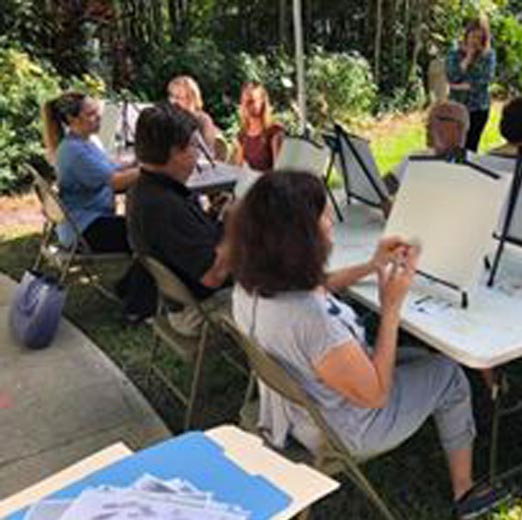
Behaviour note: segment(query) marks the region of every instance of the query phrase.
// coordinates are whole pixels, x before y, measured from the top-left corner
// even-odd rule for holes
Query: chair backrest
[[[352,196],[370,205],[379,207],[381,204],[389,199],[389,193],[383,180],[382,179],[367,140],[362,137],[347,133],[341,125],[335,124],[335,132],[339,141],[339,148],[341,168],[345,182],[345,186],[348,197]]]
[[[33,178],[33,186],[36,194],[40,202],[42,211],[46,219],[52,224],[56,225],[66,221],[67,217],[65,210],[58,197],[51,185],[33,166],[26,164],[25,166],[26,170],[30,173]]]
[[[315,463],[322,466],[328,458],[337,461],[342,461],[344,468],[355,485],[369,497],[386,520],[396,520],[395,516],[377,493],[359,468],[357,462],[335,431],[330,427],[313,401],[293,378],[276,359],[257,345],[255,341],[241,332],[230,318],[223,316],[220,320],[221,328],[235,344],[245,352],[251,368],[255,374],[265,385],[285,398],[302,407],[307,411],[321,433],[322,441],[319,452],[316,457]]]
[[[322,145],[303,137],[285,136],[281,148],[274,165],[274,170],[294,170],[309,171],[319,177],[323,176],[330,156],[330,151],[327,146]]]
[[[215,137],[214,148],[214,155],[215,159],[220,161],[227,162],[229,157],[229,146],[226,140],[223,135],[219,134]]]
[[[251,368],[259,379],[268,387],[290,401],[304,408],[310,415],[316,425],[333,448],[345,452],[346,448],[326,422],[315,404],[301,387],[276,358],[265,351],[258,345],[255,340],[246,336],[228,316],[220,317],[222,327],[236,345],[241,348],[247,356]]]
[[[58,194],[52,185],[31,165],[25,163],[25,168],[32,176],[34,180],[33,185],[36,194],[40,202],[43,215],[53,231],[58,224],[67,223],[73,231],[74,238],[73,245],[68,248],[72,252],[77,253],[77,248],[80,247],[82,255],[94,254],[89,244],[82,234],[74,220],[71,217],[67,209],[61,201]]]
[[[158,260],[150,256],[145,255],[139,257],[141,262],[153,277],[157,285],[158,290],[163,297],[170,301],[176,302],[186,306],[200,308],[199,304],[188,288],[178,277],[178,276]]]

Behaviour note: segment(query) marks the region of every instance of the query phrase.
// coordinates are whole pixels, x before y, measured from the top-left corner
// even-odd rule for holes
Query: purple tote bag
[[[55,335],[60,319],[65,301],[66,289],[58,283],[55,278],[33,271],[26,271],[23,276],[15,291],[14,298],[11,304],[9,318],[12,332],[17,341],[31,349],[41,349],[49,346]]]

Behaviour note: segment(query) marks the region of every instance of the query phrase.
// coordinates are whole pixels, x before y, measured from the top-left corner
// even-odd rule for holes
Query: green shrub
[[[307,60],[306,69],[307,94],[309,99],[309,119],[312,124],[321,126],[330,118],[348,123],[356,118],[369,113],[374,107],[376,99],[377,90],[368,61],[356,53],[327,53],[318,48]]]
[[[505,94],[511,94],[522,91],[522,23],[513,15],[498,15],[492,18],[492,28],[494,36],[494,44],[497,54],[497,81],[503,86]]]
[[[380,94],[376,109],[376,114],[395,113],[401,113],[420,109],[425,105],[427,100],[426,96],[426,92],[420,76],[420,70],[416,75],[412,78],[407,86],[403,87],[396,87],[390,95]]]
[[[134,75],[135,79],[130,87],[141,99],[154,100],[166,99],[166,87],[168,82],[173,76],[182,75],[190,75],[197,81],[201,89],[206,108],[219,123],[230,115],[231,110],[227,103],[230,87],[239,80],[234,81],[234,60],[228,60],[211,40],[200,38],[194,38],[185,42],[183,46],[175,44],[168,46],[153,46],[142,56],[135,60],[135,64],[140,66]]]
[[[36,155],[43,154],[41,134],[40,107],[43,102],[59,93],[59,82],[52,70],[30,59],[28,55],[13,48],[0,48],[0,148],[3,152],[0,156],[0,193],[4,194],[21,188],[26,180],[21,169],[21,164]]]
[[[0,193],[4,194],[18,191],[27,185],[27,177],[21,167],[24,162],[37,160],[44,155],[42,139],[40,107],[46,101],[59,94],[61,90],[59,77],[50,66],[33,60],[25,53],[13,48],[0,48],[0,150]],[[100,81],[88,76],[71,80],[68,85],[89,93],[99,93],[103,85]]]
[[[374,83],[368,62],[358,54],[348,53],[327,53],[317,47],[306,60],[305,68],[308,121],[314,126],[323,128],[332,118],[345,122],[371,111],[375,102],[377,89]],[[291,132],[297,131],[297,113],[296,102],[295,65],[293,57],[280,51],[254,56],[244,53],[239,54],[239,68],[244,81],[249,80],[259,81],[265,85],[269,92],[279,118]]]

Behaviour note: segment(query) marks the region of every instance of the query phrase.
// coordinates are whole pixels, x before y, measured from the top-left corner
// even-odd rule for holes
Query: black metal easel
[[[510,235],[510,230],[512,221],[519,197],[522,184],[522,146],[519,146],[515,169],[510,191],[506,213],[499,238],[499,242],[491,268],[490,275],[487,284],[489,287],[493,286],[495,278],[504,249],[506,241],[522,247],[522,241],[519,239]]]
[[[123,102],[121,113],[122,117],[122,140],[124,149],[134,146],[135,129],[130,123],[130,119],[129,114],[130,110],[134,110],[138,115],[140,111],[138,106],[133,102],[125,98]]]
[[[368,205],[382,209],[383,205],[389,204],[390,198],[377,183],[351,139],[351,137],[358,138],[358,136],[352,135],[346,132],[344,128],[339,123],[334,123],[334,127],[335,135],[338,141],[338,151],[341,162],[341,166],[347,199],[348,204],[352,197]],[[344,140],[365,176],[380,200],[380,204],[373,202],[358,194],[352,192],[350,188],[350,178],[345,156],[342,152],[342,144]]]

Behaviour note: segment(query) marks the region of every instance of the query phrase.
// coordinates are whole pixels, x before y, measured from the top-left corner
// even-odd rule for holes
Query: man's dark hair
[[[328,255],[329,245],[319,228],[319,219],[326,205],[326,196],[324,186],[320,179],[306,172],[291,172],[280,171],[267,173],[261,177],[249,191],[237,210],[231,216],[230,230],[232,271],[235,278],[248,293],[257,292],[266,298],[281,292],[296,290],[312,290],[324,281],[324,266]]]
[[[138,160],[145,163],[163,165],[168,161],[172,147],[183,149],[188,145],[192,135],[199,126],[194,116],[185,110],[166,102],[162,102],[141,111],[137,122],[135,140],[135,152]]]
[[[522,97],[517,97],[506,104],[503,109],[500,125],[500,131],[503,137],[511,144],[522,144]]]

